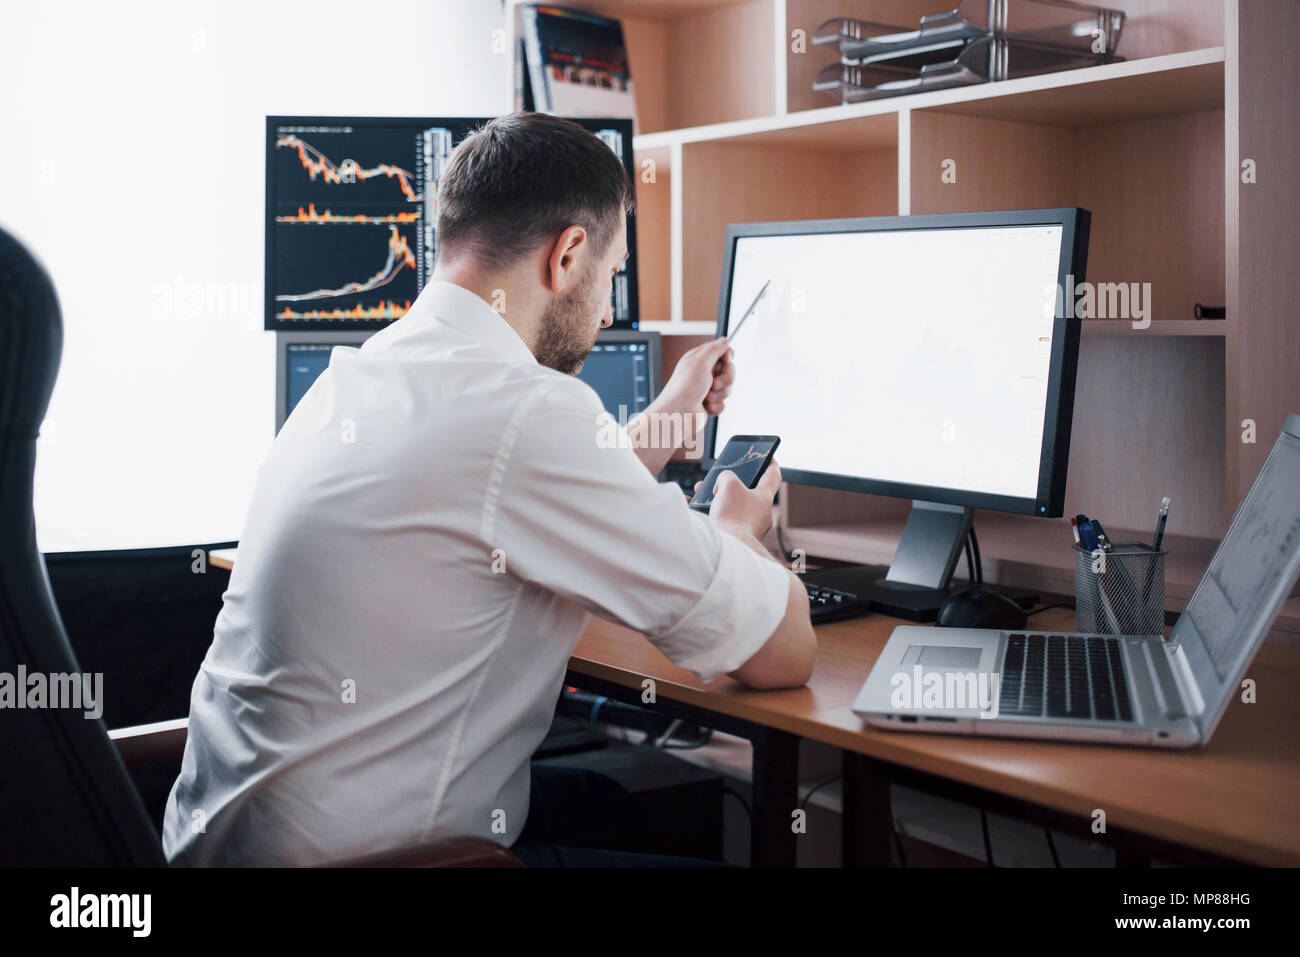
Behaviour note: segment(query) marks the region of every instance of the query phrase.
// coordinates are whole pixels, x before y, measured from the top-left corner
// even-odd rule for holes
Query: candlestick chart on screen
[[[403,317],[433,274],[436,250],[436,200],[438,183],[455,147],[487,118],[267,116],[266,328],[273,330],[377,329]],[[611,313],[615,326],[637,327],[635,219],[628,216],[629,260],[621,265],[611,287]],[[631,122],[624,119],[580,119],[575,121],[605,142],[621,160],[630,177],[633,172]]]
[[[454,143],[450,128],[321,125],[277,127],[269,133],[273,137],[269,174],[273,179],[272,225],[269,233],[274,253],[268,257],[268,304],[279,327],[306,324],[385,325],[406,313],[433,269],[436,184]]]

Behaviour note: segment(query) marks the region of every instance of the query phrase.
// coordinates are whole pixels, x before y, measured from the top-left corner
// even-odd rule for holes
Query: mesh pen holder
[[[1076,625],[1078,631],[1088,633],[1134,635],[1162,635],[1164,630],[1165,551],[1137,543],[1115,543],[1109,551],[1090,552],[1081,547],[1075,546]]]

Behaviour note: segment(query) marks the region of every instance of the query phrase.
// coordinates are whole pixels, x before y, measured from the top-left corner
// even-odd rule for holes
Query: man
[[[727,475],[708,517],[689,510],[678,487],[653,479],[674,450],[655,446],[655,416],[678,414],[691,423],[721,409],[735,376],[725,340],[687,352],[646,417],[628,423],[629,442],[609,442],[597,394],[574,376],[609,315],[612,278],[626,254],[625,216],[632,206],[632,187],[618,159],[601,141],[572,123],[538,114],[518,114],[491,122],[459,145],[439,185],[436,272],[408,314],[355,350],[341,350],[286,422],[260,472],[212,645],[194,683],[187,750],[166,810],[164,848],[172,862],[192,864],[316,864],[467,834],[514,845],[529,814],[529,760],[550,724],[571,652],[590,612],[641,631],[671,659],[709,680],[725,673],[755,688],[799,686],[810,676],[815,647],[805,590],[761,545],[780,476],[774,466],[754,491]]]

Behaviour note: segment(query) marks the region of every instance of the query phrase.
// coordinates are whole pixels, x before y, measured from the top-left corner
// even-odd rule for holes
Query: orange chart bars
[[[423,198],[416,193],[412,185],[414,174],[397,166],[382,163],[372,168],[363,168],[355,160],[347,159],[336,165],[309,143],[292,134],[285,134],[276,139],[276,148],[295,148],[302,165],[313,181],[319,176],[327,183],[348,184],[381,176],[397,179],[403,193],[411,202],[419,202]]]
[[[416,268],[416,259],[405,238],[395,226],[390,226],[387,260],[381,270],[364,282],[351,282],[339,288],[314,290],[306,293],[276,295],[276,301],[294,302],[337,297],[363,293],[389,284],[403,268]]]
[[[419,221],[421,215],[419,210],[382,215],[368,215],[364,214],[346,215],[335,214],[328,209],[318,213],[313,203],[309,203],[306,210],[299,206],[296,215],[281,215],[276,217],[277,223],[334,223],[347,224],[351,223],[372,224],[413,223]]]
[[[278,318],[288,320],[395,320],[401,318],[411,309],[412,302],[407,299],[403,305],[392,301],[380,300],[375,306],[358,306],[345,309],[340,308],[330,309],[312,309],[297,311],[287,306],[276,314]]]

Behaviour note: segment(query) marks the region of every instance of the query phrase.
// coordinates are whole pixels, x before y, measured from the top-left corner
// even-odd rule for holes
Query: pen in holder
[[[1150,545],[1135,543],[1119,543],[1095,554],[1081,547],[1075,546],[1076,627],[1078,631],[1088,633],[1134,635],[1162,635],[1164,630],[1165,549],[1153,550]]]

